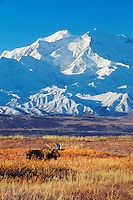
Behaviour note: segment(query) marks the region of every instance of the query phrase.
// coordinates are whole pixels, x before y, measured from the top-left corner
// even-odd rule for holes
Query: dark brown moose
[[[26,158],[28,159],[35,158],[47,160],[54,158],[56,161],[58,156],[59,158],[60,156],[60,154],[57,149],[53,149],[47,144],[45,145],[47,145],[49,149],[45,148],[44,148],[40,150],[29,150],[26,154]]]

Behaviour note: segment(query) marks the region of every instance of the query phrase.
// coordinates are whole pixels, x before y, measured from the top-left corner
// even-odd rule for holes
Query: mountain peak
[[[61,30],[59,31],[58,31],[53,34],[49,36],[44,38],[44,41],[51,43],[51,42],[55,42],[62,39],[66,37],[70,37],[70,35],[68,31],[69,30]]]

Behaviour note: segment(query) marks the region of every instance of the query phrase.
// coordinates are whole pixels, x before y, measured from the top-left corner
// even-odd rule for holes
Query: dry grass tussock
[[[78,149],[79,143],[78,140],[78,145],[74,148],[68,148],[63,151],[60,151],[61,157],[56,160],[52,159],[49,161],[37,160],[39,159],[27,160],[25,157],[25,152],[29,150],[26,148],[0,148],[0,200],[11,200],[15,199],[30,200],[44,200],[42,199],[50,200],[54,199],[63,200],[88,200],[86,199],[94,200],[129,200],[133,199],[133,153],[128,156],[123,156],[116,153],[108,153],[103,150],[99,150],[86,148]],[[115,138],[118,144],[120,138]],[[35,144],[41,140],[35,139]],[[125,143],[127,138],[124,138]],[[17,139],[18,141],[22,139]],[[29,143],[29,137],[28,140]],[[53,137],[52,140],[53,143]]]

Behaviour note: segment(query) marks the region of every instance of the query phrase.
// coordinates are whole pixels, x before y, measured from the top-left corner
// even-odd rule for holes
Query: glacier
[[[98,31],[95,29],[80,36],[74,35],[68,32],[68,30],[61,30],[51,35],[44,38],[40,38],[32,44],[28,46],[15,49],[11,51],[4,51],[0,56],[0,114],[17,115],[37,115],[42,116],[50,113],[55,114],[84,115],[111,115],[115,116],[127,114],[133,110],[133,39],[123,35],[112,35]]]

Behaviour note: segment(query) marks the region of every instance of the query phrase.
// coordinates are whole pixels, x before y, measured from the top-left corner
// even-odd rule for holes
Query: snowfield
[[[81,114],[116,115],[122,115],[131,112],[133,109],[133,57],[133,39],[126,36],[115,36],[100,32],[95,29],[93,31],[89,31],[81,36],[77,36],[73,35],[66,30],[62,30],[44,38],[40,38],[31,45],[24,47],[15,49],[11,51],[4,51],[0,56],[0,114],[4,114],[19,115],[23,114],[38,115],[44,115],[49,113],[60,114]]]

